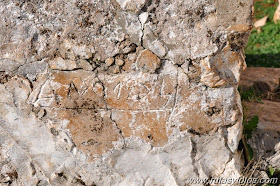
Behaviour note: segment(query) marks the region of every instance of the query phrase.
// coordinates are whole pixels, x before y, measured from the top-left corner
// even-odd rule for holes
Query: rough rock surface
[[[277,93],[278,90],[279,92],[280,82],[280,68],[274,68],[254,67],[249,67],[243,72],[240,80],[239,87],[244,90],[248,89],[252,87],[258,92],[262,94],[266,94],[267,98],[267,99],[271,99],[271,97],[273,93]]]
[[[239,177],[241,168],[237,149],[242,131],[242,110],[237,86],[240,78],[240,73],[245,67],[243,49],[246,44],[252,23],[251,16],[252,0],[238,0],[234,1],[222,0],[158,0],[154,1],[142,0],[35,1],[3,0],[0,3],[0,172],[0,184],[18,185],[184,185],[187,178]]]
[[[243,101],[244,113],[247,118],[250,118],[254,116],[258,116],[259,120],[258,126],[253,132],[252,137],[249,142],[254,151],[254,155],[256,159],[266,159],[271,165],[275,167],[280,168],[280,147],[279,149],[280,141],[280,98],[280,69],[278,68],[249,67],[242,73],[240,83],[240,89],[245,90],[252,89],[263,99],[260,101]]]
[[[279,116],[280,102],[270,101],[266,100],[262,100],[262,102],[261,103],[253,102],[244,102],[244,106],[246,110],[244,112],[248,118],[250,118],[256,115],[259,117],[259,121],[257,129],[253,132],[252,139],[250,139],[250,143],[253,148],[255,152],[256,159],[263,158],[267,158],[272,156],[276,153],[275,148],[276,144],[280,142],[280,118]]]

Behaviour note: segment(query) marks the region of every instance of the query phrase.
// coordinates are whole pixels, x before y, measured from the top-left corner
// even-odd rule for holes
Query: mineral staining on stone
[[[145,72],[150,72],[154,73],[160,66],[161,63],[159,58],[154,54],[150,51],[146,49],[146,50],[141,51],[141,52],[138,57],[136,63],[137,63],[137,67]]]
[[[174,185],[184,185],[184,180],[191,177],[202,177],[239,175],[237,149],[241,131],[242,114],[237,86],[240,73],[244,66],[243,48],[246,43],[250,26],[250,11],[251,1],[188,1],[177,0],[173,1],[118,0],[106,1],[96,0],[92,2],[83,1],[75,2],[20,2],[0,1],[0,7],[8,7],[1,10],[0,45],[0,95],[0,138],[3,142],[0,149],[10,172],[17,171],[18,178],[9,177],[16,183],[31,185],[41,184],[66,185],[77,183],[103,185],[153,185],[157,184]],[[225,9],[232,13],[238,12],[239,16],[235,19],[228,15]],[[22,160],[26,165],[20,168]]]
[[[98,112],[93,110],[84,110],[76,111],[74,110],[70,112],[68,111],[60,111],[58,112],[61,119],[65,119],[69,120],[68,128],[69,128],[73,138],[73,142],[76,144],[77,148],[81,149],[84,153],[97,154],[102,154],[114,147],[112,143],[113,141],[117,141],[120,137],[120,133],[117,127],[113,122],[110,117],[111,112],[101,111]]]

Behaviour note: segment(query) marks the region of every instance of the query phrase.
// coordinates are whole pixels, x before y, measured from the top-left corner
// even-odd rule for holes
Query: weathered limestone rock
[[[26,185],[185,185],[186,179],[191,178],[230,177],[234,178],[240,176],[241,165],[237,149],[242,134],[242,110],[237,86],[245,63],[243,53],[249,34],[252,22],[251,17],[252,0],[240,1],[212,0],[208,1],[200,0],[161,0],[157,1],[135,0],[51,1],[11,1],[5,0],[0,2],[0,163],[0,184]]]

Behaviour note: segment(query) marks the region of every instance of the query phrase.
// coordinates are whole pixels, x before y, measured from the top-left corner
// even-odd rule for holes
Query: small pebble
[[[41,108],[37,115],[39,119],[43,118],[44,117],[46,113],[45,109]]]
[[[106,59],[105,63],[107,67],[108,65],[108,67],[111,66],[114,62],[114,58],[110,57],[111,58]]]
[[[115,66],[113,70],[113,73],[116,74],[120,72],[120,70],[119,66]]]
[[[124,63],[125,62],[121,59],[116,59],[115,63],[117,64],[115,65],[122,66]]]

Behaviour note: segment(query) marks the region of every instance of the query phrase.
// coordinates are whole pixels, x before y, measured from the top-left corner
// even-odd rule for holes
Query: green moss
[[[250,101],[248,102],[254,101],[262,103],[261,95],[262,94],[258,92],[253,88],[255,87],[251,87],[247,90],[243,90],[239,89],[240,94],[242,102],[243,101]]]
[[[245,50],[246,57],[246,61],[248,66],[265,67],[275,67],[280,68],[280,23],[276,24],[273,21],[273,16],[275,11],[277,7],[277,3],[272,0],[265,0],[261,1],[255,1],[255,19],[257,20],[269,14],[269,17],[266,25],[261,28],[261,32],[259,34],[255,28],[253,30],[249,39],[248,44]]]
[[[246,139],[250,139],[252,137],[252,133],[257,127],[259,120],[258,116],[252,116],[254,117],[250,118],[251,119],[247,121],[249,122],[244,123],[244,131],[243,131],[246,136]]]
[[[254,8],[255,10],[254,18],[257,19],[261,19],[263,17],[267,15],[269,15],[269,20],[273,20],[274,13],[277,7],[277,5],[276,1],[272,0],[255,0]]]
[[[276,169],[270,166],[267,170],[266,172],[267,172],[269,178],[277,178],[278,180],[276,184],[266,184],[266,186],[279,186],[280,182],[280,170],[278,169]]]
[[[249,144],[248,143],[248,138],[249,140],[252,136],[253,131],[256,129],[259,122],[259,117],[256,115],[250,118],[247,118],[249,117],[245,115],[245,111],[244,113],[243,118],[243,133],[241,141],[241,143],[240,143],[244,150],[244,155],[247,163],[251,162],[253,160],[254,154],[253,150]],[[255,91],[254,87],[251,87],[247,90],[239,90],[242,102],[244,101],[255,102],[262,102],[261,98],[261,94]]]

